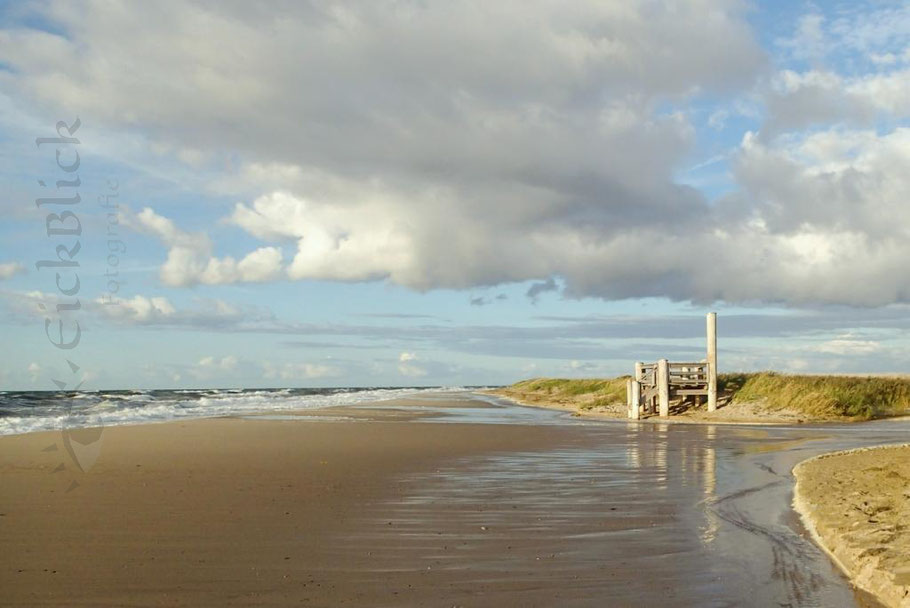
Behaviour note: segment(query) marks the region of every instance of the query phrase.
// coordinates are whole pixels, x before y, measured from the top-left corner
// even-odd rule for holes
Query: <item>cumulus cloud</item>
[[[670,178],[695,138],[683,104],[695,95],[746,86],[764,60],[744,18],[745,4],[706,0],[697,4],[598,2],[572,4],[544,0],[532,2],[288,4],[280,22],[270,12],[246,5],[177,4],[170,7],[51,3],[41,11],[68,33],[66,37],[24,28],[2,32],[12,67],[0,79],[25,98],[66,108],[91,103],[96,122],[114,129],[135,129],[169,149],[237,150],[262,195],[237,207],[231,220],[264,241],[296,240],[297,251],[286,272],[291,279],[388,280],[414,288],[463,287],[545,277],[564,265],[552,255],[568,239],[566,257],[645,219],[658,224],[687,223],[708,211],[700,196]],[[138,219],[169,248],[160,276],[167,285],[265,280],[278,276],[278,248],[262,250],[246,264],[215,256],[206,237],[184,233],[149,209]]]
[[[910,108],[910,70],[900,47],[907,10],[842,21],[812,14],[800,21],[790,48],[794,59],[812,64],[779,71],[761,95],[769,116],[731,154],[734,191],[714,201],[676,179],[698,140],[692,107],[701,100],[758,89],[769,65],[749,26],[744,2],[559,2],[328,3],[288,5],[282,17],[248,4],[181,3],[167,6],[52,2],[36,9],[67,36],[21,27],[0,33],[11,69],[0,72],[0,82],[24,103],[56,108],[91,107],[99,127],[134,131],[199,166],[223,150],[241,165],[236,177],[216,184],[224,194],[244,193],[225,219],[264,245],[249,253],[221,256],[209,235],[186,232],[150,208],[136,215],[135,225],[160,239],[167,249],[160,280],[173,287],[280,279],[384,280],[419,290],[439,288],[465,289],[530,280],[548,288],[559,282],[567,296],[617,298],[657,296],[696,301],[880,304],[910,301],[906,223],[908,137],[899,124]],[[872,72],[840,73],[828,58],[844,47],[866,58]],[[727,129],[729,110],[721,107],[707,128]],[[153,303],[135,316],[161,314]],[[296,248],[286,265],[281,249]]]
[[[262,247],[248,254],[238,262],[231,256],[220,258],[212,256],[212,243],[207,235],[188,233],[177,228],[172,220],[158,214],[150,208],[145,208],[133,218],[127,220],[128,224],[157,237],[168,248],[167,259],[160,269],[159,275],[163,283],[172,286],[189,286],[197,284],[221,284],[239,282],[261,282],[275,279],[281,274],[282,254],[278,247]]]

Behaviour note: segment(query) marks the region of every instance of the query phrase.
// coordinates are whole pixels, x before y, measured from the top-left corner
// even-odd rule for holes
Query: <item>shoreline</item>
[[[894,537],[901,531],[906,515],[890,513],[895,508],[893,504],[873,506],[870,511],[869,503],[883,502],[892,489],[887,482],[901,484],[901,481],[876,479],[870,472],[887,471],[882,477],[896,477],[903,480],[903,487],[910,488],[897,470],[894,458],[883,464],[881,460],[882,452],[894,450],[897,454],[897,462],[910,469],[910,442],[857,448],[826,453],[802,461],[793,467],[792,474],[795,479],[792,506],[815,543],[855,586],[873,595],[886,606],[900,608],[910,607],[910,556],[902,552],[910,548],[910,534],[901,541],[907,548],[893,550]],[[824,466],[828,460],[840,460],[836,471]],[[904,490],[904,509],[910,511],[910,493]],[[877,463],[861,462],[871,455],[880,456]],[[859,467],[869,464],[883,465],[857,471]],[[845,479],[830,482],[839,475]],[[857,518],[853,510],[864,514]],[[893,533],[889,540],[882,539]]]

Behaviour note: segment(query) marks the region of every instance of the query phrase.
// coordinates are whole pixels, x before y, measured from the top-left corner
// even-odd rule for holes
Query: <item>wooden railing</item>
[[[709,313],[707,317],[707,359],[700,362],[672,362],[662,359],[654,363],[635,363],[635,376],[628,381],[627,390],[627,403],[630,418],[639,419],[642,413],[658,413],[662,417],[669,416],[669,402],[673,399],[685,400],[691,397],[697,404],[705,395],[709,411],[716,409],[717,395],[716,328],[716,313]]]

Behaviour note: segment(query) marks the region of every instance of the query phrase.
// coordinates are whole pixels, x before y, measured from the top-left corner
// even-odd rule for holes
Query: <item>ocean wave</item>
[[[0,399],[0,436],[70,428],[129,425],[181,419],[202,418],[311,409],[360,403],[454,390],[459,387],[415,388],[342,388],[327,389],[226,389],[81,392],[74,394],[20,392],[2,395]]]

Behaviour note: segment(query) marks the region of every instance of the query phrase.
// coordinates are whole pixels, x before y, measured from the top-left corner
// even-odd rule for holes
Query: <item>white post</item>
[[[669,368],[667,359],[660,359],[658,362],[657,376],[658,388],[659,412],[659,416],[664,417],[669,417]]]
[[[715,411],[717,407],[717,353],[716,330],[716,312],[711,312],[707,314],[707,356],[708,374],[707,399],[709,412]]]
[[[640,419],[640,407],[641,383],[634,379],[631,383],[631,413],[630,415],[632,419],[636,420]]]
[[[627,416],[632,419],[632,409],[633,405],[632,394],[632,384],[635,380],[632,378],[628,378],[626,385]]]

